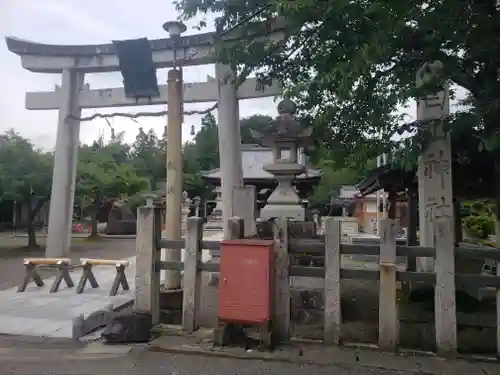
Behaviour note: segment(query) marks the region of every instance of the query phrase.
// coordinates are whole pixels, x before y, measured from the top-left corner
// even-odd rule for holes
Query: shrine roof
[[[243,180],[272,180],[274,179],[273,175],[263,170],[263,165],[272,163],[273,159],[273,152],[272,148],[263,147],[255,145],[242,145],[242,164]],[[305,173],[297,176],[298,180],[312,181],[320,179],[322,174],[321,171],[311,168],[307,168]],[[220,168],[202,172],[202,177],[206,180],[219,181],[221,178]],[[305,156],[301,153],[299,156],[299,162],[304,164]]]
[[[415,179],[415,170],[405,170],[385,165],[371,170],[363,180],[356,185],[359,190],[360,196],[366,196],[376,192],[379,190],[383,190],[388,191],[389,189],[398,191],[404,191]]]

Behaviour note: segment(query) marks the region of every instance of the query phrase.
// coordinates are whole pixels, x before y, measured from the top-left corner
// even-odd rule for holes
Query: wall
[[[369,197],[365,198],[360,198],[356,200],[355,205],[355,210],[354,215],[357,219],[358,225],[359,223],[361,231],[368,231],[370,224],[371,218],[376,219],[377,215],[376,208],[376,199]],[[408,223],[408,216],[407,201],[398,201],[396,211],[396,219],[399,219],[401,227],[407,227]]]
[[[356,217],[358,223],[362,231],[369,227],[370,223],[370,219],[377,217],[376,196],[375,192],[364,197],[355,199],[354,203],[354,212],[353,216]],[[408,227],[408,216],[407,201],[398,201],[396,211],[396,219],[399,219],[401,227]],[[345,185],[340,187],[340,198],[351,199],[358,195],[359,191],[355,186],[349,185]],[[384,192],[381,192],[380,197],[381,203],[383,198],[383,193],[388,199],[388,194]]]

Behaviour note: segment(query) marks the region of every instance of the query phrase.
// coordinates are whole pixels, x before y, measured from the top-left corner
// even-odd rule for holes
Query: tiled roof
[[[357,187],[352,185],[342,185],[340,189],[340,194],[339,198],[344,199],[354,199],[363,197],[366,198],[371,198],[375,199],[376,197],[376,192],[363,196]],[[387,198],[388,196],[389,195],[385,192],[381,191],[380,194],[381,198],[384,194]]]
[[[274,178],[271,174],[263,170],[263,165],[272,163],[273,159],[272,148],[261,147],[254,145],[242,145],[242,160],[243,178],[247,180],[257,179],[263,179],[268,180]],[[321,172],[314,169],[308,168],[305,173],[298,176],[299,179],[317,179],[321,177]],[[216,180],[220,179],[220,169],[218,168],[213,170],[202,172],[204,178],[209,179]],[[299,162],[304,163],[305,156],[302,153],[299,157]]]

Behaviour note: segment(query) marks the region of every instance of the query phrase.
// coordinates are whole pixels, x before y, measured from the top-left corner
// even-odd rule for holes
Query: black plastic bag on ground
[[[130,310],[115,313],[103,331],[102,336],[106,341],[106,343],[120,344],[123,343],[139,343],[148,342],[151,336],[152,322],[151,314],[145,312]]]

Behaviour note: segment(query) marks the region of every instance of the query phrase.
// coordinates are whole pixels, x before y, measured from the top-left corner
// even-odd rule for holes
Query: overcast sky
[[[0,80],[2,87],[0,98],[0,132],[13,128],[39,146],[50,150],[54,147],[57,127],[57,111],[29,111],[25,109],[25,91],[52,91],[61,78],[58,74],[33,73],[23,69],[21,65],[20,57],[8,51],[4,39],[7,35],[38,42],[58,44],[84,44],[109,43],[113,40],[121,40],[145,37],[151,39],[167,37],[167,33],[161,28],[164,22],[175,19],[178,14],[175,10],[171,0],[145,0],[137,1],[107,0],[0,0]],[[240,101],[240,117],[256,114],[276,115],[276,105],[272,98]],[[105,121],[97,119],[91,122],[81,122],[81,142],[87,143],[97,138],[101,131],[109,138],[111,132]],[[122,86],[121,73],[86,74],[86,81],[93,88],[115,87]],[[214,76],[214,65],[184,68],[184,78],[186,82],[205,82],[208,74]],[[116,131],[126,131],[126,140],[132,142],[137,134],[139,125],[130,120],[117,118],[111,121]],[[158,135],[163,134],[165,118],[140,118],[139,122],[145,129],[154,128]],[[185,116],[184,139],[188,140],[191,125],[200,126],[200,116]],[[185,110],[210,108],[211,103],[185,104]],[[99,113],[117,111],[113,109],[84,110],[83,116]],[[163,69],[157,71],[159,85],[165,83],[167,71]],[[117,109],[124,112],[133,112],[144,111],[146,107],[130,107]],[[159,111],[166,109],[161,106],[149,106],[146,110]],[[197,33],[192,27],[195,23],[191,22],[185,35]]]
[[[0,132],[13,128],[24,136],[28,137],[37,145],[46,149],[52,149],[55,144],[57,121],[57,111],[27,111],[24,106],[26,91],[52,91],[55,85],[60,83],[60,75],[34,73],[24,70],[21,65],[20,57],[7,51],[4,36],[12,36],[37,42],[59,44],[92,44],[144,37],[151,39],[167,37],[166,33],[161,26],[166,21],[176,19],[177,15],[171,0],[143,0],[139,1],[103,0],[0,0],[0,82],[2,86],[0,97]],[[276,103],[271,98],[240,101],[240,118],[255,114],[276,115]],[[80,140],[85,143],[95,140],[101,132],[109,139],[110,133],[109,128],[104,120],[97,119],[91,122],[82,122]],[[120,72],[86,75],[86,81],[93,89],[122,86],[122,78]],[[186,82],[205,82],[208,75],[214,76],[214,65],[184,68],[184,78]],[[132,142],[137,134],[139,125],[128,119],[118,118],[111,121],[116,131],[126,131],[126,141]],[[145,129],[154,128],[158,135],[163,134],[165,118],[142,118],[138,120]],[[200,116],[185,116],[184,139],[189,139],[191,126],[200,127]],[[185,104],[185,110],[210,108],[211,103]],[[409,114],[409,120],[415,117],[416,105],[412,102],[409,108],[401,110]],[[159,85],[165,83],[167,71],[163,69],[157,71]],[[100,109],[98,110],[85,110],[82,115],[87,116],[97,112],[111,112],[117,109]],[[145,110],[145,107],[119,108],[123,112],[136,112]],[[196,22],[190,22],[186,34],[199,33],[192,28]],[[146,110],[155,111],[164,110],[163,106],[149,106]]]

